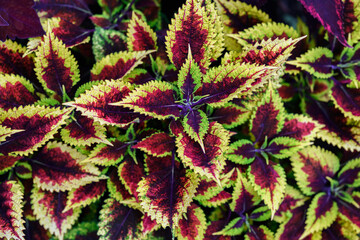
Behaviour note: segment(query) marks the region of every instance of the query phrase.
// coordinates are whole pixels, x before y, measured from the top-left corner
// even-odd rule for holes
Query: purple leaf
[[[33,8],[34,2],[33,0],[20,0],[16,1],[0,1],[0,41],[5,41],[7,36],[12,39],[16,37],[24,39],[25,38],[41,36],[45,33],[40,23],[39,17]]]

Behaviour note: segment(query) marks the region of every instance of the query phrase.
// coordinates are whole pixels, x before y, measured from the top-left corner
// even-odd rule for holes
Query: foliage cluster
[[[185,0],[169,23],[165,16],[166,10],[160,0],[19,0],[0,2],[0,128],[0,239],[97,239],[106,240],[129,239],[221,239],[280,240],[297,239],[360,239],[360,0],[330,0],[325,4],[320,0],[299,0],[297,7],[300,16],[289,15],[289,25],[271,20],[264,1],[208,0]]]

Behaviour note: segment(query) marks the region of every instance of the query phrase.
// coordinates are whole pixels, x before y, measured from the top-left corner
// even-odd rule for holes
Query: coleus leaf
[[[346,163],[341,169],[338,174],[339,185],[345,184],[350,187],[359,187],[360,185],[360,158],[356,158],[346,162]]]
[[[226,220],[218,220],[216,221],[211,221],[208,225],[208,226],[206,230],[204,239],[215,240],[220,240],[218,239],[225,240],[231,240],[231,236],[223,236],[219,237],[219,236],[213,234],[219,231],[224,228],[224,227],[227,222]]]
[[[39,219],[41,225],[46,229],[50,231],[50,233],[56,236],[61,240],[64,240],[64,235],[72,226],[78,218],[81,212],[80,208],[71,209],[67,211],[64,211],[66,206],[67,196],[67,192],[53,192],[41,190],[40,188],[34,187],[31,194],[31,200],[32,208],[37,219]]]
[[[15,133],[8,137],[0,143],[0,153],[7,155],[10,153],[13,155],[28,155],[35,151],[47,141],[53,137],[53,136],[64,122],[71,110],[69,109],[61,110],[57,108],[47,108],[39,106],[36,107],[32,106],[26,106],[8,110],[0,115],[0,124],[5,127],[10,128],[13,130],[22,130],[21,132]]]
[[[280,133],[279,134],[280,137],[288,137],[294,139],[301,142],[303,146],[304,145],[305,145],[315,138],[316,134],[322,126],[319,124],[311,118],[303,115],[295,114],[286,114],[285,119],[285,121],[282,129]]]
[[[259,157],[256,157],[253,163],[249,167],[248,172],[248,176],[249,180],[254,188],[264,201],[271,211],[273,219],[275,213],[278,209],[284,197],[286,184],[286,178],[284,169],[282,168],[280,164],[269,161],[269,164],[266,164],[264,160]]]
[[[219,193],[212,197],[208,199],[206,199],[199,201],[199,205],[200,204],[203,206],[210,208],[215,208],[220,206],[231,200],[232,194],[224,190],[223,190],[219,192]]]
[[[135,162],[131,157],[127,156],[120,164],[118,168],[118,173],[120,181],[122,182],[125,187],[129,192],[132,195],[138,200],[138,194],[137,190],[139,186],[140,181],[144,175],[144,168],[141,163],[135,163]]]
[[[290,185],[287,185],[285,189],[285,196],[278,210],[275,214],[275,218],[274,219],[276,222],[283,223],[288,220],[288,218],[289,212],[298,207],[304,205],[305,200],[308,200],[301,193],[298,189],[295,188]]]
[[[229,135],[228,131],[224,129],[221,125],[215,122],[210,122],[208,132],[204,135],[203,142],[203,147],[197,142],[193,140],[185,133],[180,133],[176,140],[177,151],[178,155],[184,164],[185,166],[189,167],[199,174],[213,179],[220,184],[220,174],[224,167],[225,163],[224,152],[227,150],[229,141]]]
[[[360,211],[358,207],[343,201],[337,201],[339,210],[339,214],[340,218],[344,220],[349,224],[350,224],[352,229],[358,232],[360,228],[360,219],[359,215]],[[360,202],[360,192],[354,190],[351,196],[356,203],[359,204]]]
[[[298,185],[302,192],[306,195],[312,195],[322,190],[328,180],[325,178],[328,177],[332,178],[339,169],[339,160],[336,155],[331,152],[325,150],[321,148],[313,146],[309,146],[301,150],[294,154],[291,158],[291,162],[293,167],[294,174]]]
[[[38,16],[36,12],[33,8],[34,2],[33,0],[21,0],[16,2],[12,1],[6,2],[1,2],[0,18],[2,19],[0,26],[1,30],[0,35],[0,41],[5,41],[7,36],[12,39],[19,38],[23,39],[31,37],[35,37],[43,35],[45,33],[42,27]]]
[[[174,162],[175,160],[173,155],[172,163],[170,167],[164,168],[160,171],[156,172],[144,177],[139,183],[138,191],[138,195],[142,203],[140,203],[144,210],[150,217],[165,228],[166,226],[175,227],[177,226],[179,221],[182,217],[182,213],[186,213],[188,207],[192,201],[196,191],[196,187],[198,186],[198,180],[195,174],[189,170],[183,169],[179,169]]]
[[[148,51],[142,51],[130,52],[122,51],[110,54],[106,56],[96,63],[91,70],[91,81],[106,80],[114,80],[119,79],[125,76],[133,70],[134,68],[142,63],[142,59],[146,57],[149,54],[153,52],[153,49]]]
[[[86,3],[82,0],[40,0],[36,2],[34,7],[42,16],[48,18],[59,17],[62,19],[77,25],[80,25],[86,17],[91,16],[92,14]]]
[[[204,112],[199,109],[197,110],[193,110],[187,113],[183,119],[182,123],[184,127],[184,131],[194,140],[199,143],[202,148],[204,148],[204,146],[203,139],[209,128],[209,122],[207,116]]]
[[[310,73],[317,77],[322,78],[327,78],[331,77],[334,73],[332,66],[333,66],[332,63],[333,53],[330,49],[322,47],[316,47],[303,54],[295,60],[286,63],[291,64],[301,68],[301,69]]]
[[[325,239],[335,238],[340,240],[348,240],[355,239],[358,237],[356,231],[349,223],[350,222],[345,221],[338,217],[333,223],[330,227],[314,234],[313,235],[318,238]]]
[[[2,174],[12,169],[18,161],[19,160],[23,157],[19,156],[4,156],[0,155],[0,174]]]
[[[237,217],[233,219],[220,231],[213,234],[215,235],[228,236],[234,236],[241,235],[246,229],[244,225],[245,221],[245,219],[241,217]]]
[[[141,212],[131,208],[127,207],[119,202],[112,198],[105,199],[105,203],[100,213],[100,217],[98,235],[100,236],[100,240],[108,240],[125,239],[127,238],[132,239],[136,239],[139,234],[137,227],[141,220]]]
[[[335,220],[338,214],[338,206],[336,202],[334,202],[330,196],[323,192],[320,192],[313,198],[309,207],[307,211],[307,216],[305,230],[301,238],[302,238],[311,233],[325,229],[329,227]]]
[[[251,231],[247,232],[244,239],[249,240],[257,240],[259,239],[270,240],[274,239],[274,233],[267,227],[263,225],[261,225],[258,227],[256,226],[251,228]]]
[[[102,143],[100,142],[110,145],[112,144],[106,139],[105,131],[107,129],[98,122],[96,122],[92,119],[85,116],[81,116],[79,112],[76,112],[70,123],[65,127],[61,131],[61,136],[64,142],[71,145],[76,146],[88,146],[94,143]]]
[[[344,116],[355,120],[355,121],[359,121],[360,119],[360,101],[359,97],[360,89],[346,87],[345,85],[337,81],[335,81],[335,83],[331,90],[331,98],[333,101],[335,105],[335,107],[339,109],[344,115]]]
[[[216,41],[216,36],[221,29],[216,28],[217,24],[220,20],[220,18],[216,13],[216,11],[211,12],[211,19],[208,10],[201,6],[200,2],[198,1],[187,0],[186,2],[172,20],[166,38],[166,48],[170,60],[178,70],[185,62],[188,54],[188,50],[191,49],[194,60],[199,66],[202,72],[204,72],[215,58],[213,50],[207,51],[207,49],[218,48],[222,48],[223,41]]]
[[[99,170],[93,165],[88,163],[83,165],[81,162],[86,157],[74,149],[64,144],[57,142],[49,142],[37,155],[36,160],[31,161],[33,172],[34,183],[43,190],[54,191],[68,191],[74,188],[76,188],[101,179]]]
[[[119,81],[114,80],[112,81],[106,81],[101,84],[94,86],[84,94],[81,94],[80,97],[76,98],[74,102],[68,102],[64,105],[68,105],[76,107],[82,114],[99,122],[102,124],[106,124],[115,125],[121,127],[125,127],[130,124],[137,120],[141,116],[137,113],[134,113],[121,106],[114,106],[109,103],[114,103],[120,101],[127,96],[128,96],[132,89],[132,87],[130,84]]]
[[[38,98],[34,93],[34,88],[32,84],[27,80],[25,78],[18,75],[8,74],[4,75],[0,74],[0,107],[4,110],[9,110],[10,108],[28,105],[32,104],[36,102]]]
[[[282,23],[269,22],[267,23],[260,23],[250,28],[245,29],[245,30],[235,34],[229,34],[229,36],[237,40],[240,45],[244,46],[253,45],[257,42],[264,40],[271,39],[273,40],[277,38],[282,39],[288,39],[290,38],[295,39],[300,37],[299,33],[291,27]]]
[[[199,240],[204,239],[204,237],[206,226],[206,220],[204,211],[198,206],[194,203],[191,203],[187,210],[185,218],[179,220],[179,226],[180,227],[176,228],[175,235],[180,240]]]
[[[99,181],[95,181],[85,185],[78,187],[80,188],[75,188],[68,193],[68,195],[65,209],[62,211],[65,211],[76,208],[80,207],[84,207],[96,201],[102,196],[103,196],[107,188],[107,181],[105,180],[101,180]]]
[[[220,107],[214,108],[214,110],[212,114],[208,119],[212,120],[216,120],[219,123],[223,125],[226,129],[230,129],[238,126],[244,123],[250,118],[251,112],[249,109],[244,106],[240,106],[236,104],[229,102]]]
[[[326,6],[317,1],[311,0],[299,0],[305,8],[314,18],[318,19],[325,29],[331,33],[336,36],[340,43],[347,47],[350,47],[345,38],[344,33],[343,12],[344,6],[341,0],[330,0]]]
[[[160,133],[155,133],[135,144],[132,148],[139,149],[150,155],[157,157],[162,157],[171,155],[172,150],[175,148],[175,140],[166,133],[162,132],[158,132]]]
[[[1,224],[0,229],[0,238],[10,239],[23,240],[24,236],[23,230],[25,230],[24,224],[24,220],[22,218],[23,206],[22,208],[23,191],[22,186],[16,181],[3,181],[0,185],[0,197],[1,211],[0,220]]]
[[[303,205],[293,209],[288,213],[289,217],[283,222],[280,225],[276,233],[275,238],[276,239],[283,240],[292,239],[290,238],[300,239],[305,230],[305,219],[306,221],[305,213],[307,209],[307,205]],[[310,240],[311,238],[311,234],[309,238],[309,236],[304,238],[304,240]]]
[[[223,189],[223,187],[218,185],[218,183],[212,179],[210,179],[204,176],[201,176],[195,197],[196,200],[201,201],[208,200],[214,197],[220,193]]]
[[[357,63],[359,61],[360,57],[360,44],[358,43],[352,48],[344,48],[340,56],[340,61],[336,66],[340,71],[344,77],[344,78],[349,79],[353,81],[347,86],[353,88],[358,88],[359,84],[360,76],[360,69]],[[352,1],[348,1],[346,2],[350,2]]]
[[[153,232],[157,230],[162,226],[158,224],[157,223],[154,219],[153,221],[150,216],[146,213],[145,212],[142,218],[141,225],[141,229],[143,237],[147,235],[152,232]]]
[[[65,234],[64,239],[73,240],[96,239],[98,239],[97,232],[98,228],[97,223],[96,221],[84,221],[78,223],[70,230]]]
[[[118,175],[118,171],[114,169],[111,171],[110,172],[109,177],[107,183],[107,187],[109,191],[111,197],[117,200],[118,202],[123,203],[125,202],[129,204],[130,202],[134,202],[136,200],[135,199],[128,191],[120,180]]]
[[[128,27],[127,38],[128,36],[127,45],[129,51],[137,51],[148,50],[157,49],[157,43],[156,45],[157,39],[156,34],[144,20],[140,18],[133,12],[133,14]]]
[[[142,113],[146,115],[154,117],[161,120],[171,117],[177,118],[180,117],[180,109],[176,103],[177,97],[177,90],[171,83],[159,81],[152,81],[138,87],[133,91],[125,98],[123,100],[111,105],[123,106],[132,109],[137,112]]]
[[[69,93],[71,89],[80,79],[80,74],[77,62],[71,53],[69,49],[67,49],[63,42],[56,37],[51,31],[48,31],[37,50],[36,54],[35,63],[35,71],[39,80],[43,86],[46,91],[50,94],[56,93],[62,97],[67,93]]]
[[[254,161],[254,160],[256,156],[256,150],[252,141],[246,139],[242,139],[235,142],[231,143],[227,152],[227,158],[231,161],[240,164],[249,164]]]
[[[34,61],[33,57],[28,55],[23,57],[23,55],[26,51],[26,48],[17,43],[10,40],[5,41],[0,43],[0,63],[1,61],[0,69],[0,73],[7,74],[13,74],[21,76],[31,81],[35,80],[37,79],[34,70]]]

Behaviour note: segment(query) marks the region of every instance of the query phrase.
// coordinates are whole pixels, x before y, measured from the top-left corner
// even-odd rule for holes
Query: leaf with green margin
[[[222,28],[219,29],[220,18],[215,11],[210,13],[211,6],[207,9],[201,6],[200,0],[187,0],[185,4],[180,8],[177,14],[175,14],[175,19],[172,19],[166,38],[166,48],[169,59],[175,66],[178,70],[185,63],[188,53],[188,49],[190,48],[195,61],[199,66],[203,73],[209,67],[210,63],[218,58],[218,53],[210,49],[222,48],[222,41],[218,41],[223,35],[218,36],[218,32],[222,32]]]
[[[33,178],[34,184],[44,190],[51,191],[69,191],[73,189],[101,179],[99,170],[92,164],[82,164],[81,161],[85,159],[85,156],[81,154],[76,150],[60,142],[50,142],[37,153],[36,157],[30,161],[33,171]]]
[[[110,171],[109,177],[107,183],[107,189],[108,187],[110,197],[115,199],[119,202],[122,203],[127,202],[135,202],[135,198],[131,195],[122,183],[119,178],[117,170],[113,169],[114,170]]]
[[[194,198],[194,199],[199,201],[208,200],[214,197],[218,194],[223,190],[223,187],[218,185],[219,184],[212,179],[210,179],[204,176],[200,176],[199,179],[200,177],[199,185],[198,185],[196,194]]]
[[[146,213],[145,212],[141,220],[141,227],[142,237],[144,240],[145,236],[149,236],[149,234],[157,230],[162,226],[158,224],[157,223],[154,219],[153,221],[150,216]]]
[[[260,102],[258,104],[256,110],[252,115],[249,128],[251,132],[255,137],[255,141],[262,143],[266,138],[271,139],[279,133],[282,129],[284,125],[285,119],[285,109],[282,102],[281,98],[275,90],[270,82],[268,87]]]
[[[164,132],[157,132],[143,139],[132,146],[132,148],[139,149],[150,155],[154,156],[155,157],[161,157],[170,156],[173,149],[174,151],[175,147],[175,140],[166,133]]]
[[[137,163],[135,163],[133,159],[131,157],[127,156],[126,156],[123,161],[119,164],[118,171],[119,178],[125,187],[129,192],[130,194],[134,196],[137,201],[138,199],[138,195],[137,188],[139,187],[139,183],[142,179],[142,178],[145,174],[143,165],[141,162]]]
[[[269,220],[271,216],[271,213],[268,207],[266,206],[261,206],[252,211],[250,216],[249,217],[254,221],[259,222],[263,222]]]
[[[99,122],[104,125],[113,125],[121,127],[125,127],[134,122],[138,121],[138,118],[141,117],[138,113],[135,113],[123,107],[115,106],[111,104],[122,100],[132,91],[133,87],[129,83],[125,83],[116,79],[111,81],[105,81],[98,85],[93,86],[91,89],[86,91],[86,93],[82,94],[72,102],[63,103],[64,105],[73,106],[78,110],[82,112],[82,114]]]
[[[3,181],[0,185],[0,200],[1,208],[0,223],[1,221],[0,230],[0,238],[20,240],[25,240],[23,231],[25,230],[24,221],[22,218],[23,204],[22,200],[24,195],[22,187],[17,181]]]
[[[208,131],[205,135],[203,141],[204,147],[202,148],[199,143],[194,141],[188,136],[184,132],[179,134],[176,139],[177,152],[184,165],[192,169],[197,173],[203,176],[214,179],[220,186],[220,175],[225,165],[225,159],[224,154],[227,150],[230,136],[228,131],[223,128],[220,124],[215,122],[210,122]]]
[[[222,230],[215,233],[213,233],[213,235],[230,236],[235,236],[240,235],[244,232],[246,231],[245,220],[243,217],[237,217],[233,219],[222,229]]]
[[[186,215],[187,216],[179,220],[179,226],[175,231],[175,236],[180,240],[200,240],[204,239],[204,237],[206,226],[206,220],[204,211],[197,205],[195,203],[191,203],[187,210]]]
[[[93,66],[91,70],[91,74],[90,81],[107,80],[114,80],[122,78],[128,74],[136,67],[141,64],[143,59],[149,54],[153,52],[153,50],[148,51],[142,51],[132,52],[122,51],[110,54],[104,57]]]
[[[214,220],[216,221],[211,221],[208,223],[208,227],[207,227],[204,239],[215,240],[231,240],[231,236],[221,236],[221,238],[213,234],[219,231],[225,227],[228,221],[224,220]]]
[[[99,225],[98,235],[100,238],[100,240],[104,240],[131,239],[137,239],[140,233],[138,227],[137,227],[141,220],[141,213],[137,210],[127,207],[119,202],[112,198],[108,198],[100,211],[99,222],[98,227]]]
[[[232,143],[229,147],[229,149],[226,154],[227,159],[235,163],[244,165],[249,164],[253,162],[255,158],[256,150],[254,146],[252,141],[246,139],[242,139]]]
[[[237,40],[240,45],[245,46],[253,45],[257,42],[264,40],[271,39],[273,40],[277,38],[282,39],[288,39],[290,38],[295,39],[300,37],[299,33],[293,28],[283,23],[268,22],[266,23],[260,23],[250,28],[245,29],[245,30],[235,34],[231,34],[227,35]]]
[[[315,239],[329,239],[333,238],[341,240],[352,240],[359,239],[357,232],[349,222],[338,217],[333,223],[331,226],[326,229],[322,230],[324,231],[314,233],[313,235]]]
[[[80,208],[73,209],[63,212],[66,206],[67,196],[67,192],[55,192],[45,191],[40,189],[35,186],[32,190],[31,196],[31,200],[32,208],[37,219],[39,219],[40,224],[52,234],[59,238],[61,240],[63,240],[65,233],[69,230],[79,217],[81,210]]]
[[[248,171],[248,178],[254,188],[260,196],[264,201],[271,211],[272,219],[279,208],[285,194],[286,179],[285,172],[283,168],[280,164],[269,161],[269,164],[266,164],[260,157],[256,157],[253,163],[249,166]]]
[[[177,89],[171,83],[159,81],[152,81],[138,87],[134,90],[126,97],[121,101],[110,105],[118,106],[127,107],[135,111],[161,120],[172,117],[176,118],[180,117],[180,109],[177,103],[176,104],[178,94],[177,93]]]
[[[28,105],[35,103],[39,99],[34,93],[34,88],[30,81],[18,75],[8,74],[0,74],[0,108],[6,111],[10,109],[10,108]]]
[[[274,233],[267,227],[263,225],[258,226],[260,227],[251,227],[251,231],[248,231],[244,239],[247,240],[256,240],[260,239],[265,240],[273,240],[274,238]]]
[[[78,187],[80,188],[75,188],[68,193],[68,195],[65,209],[64,210],[65,212],[71,209],[72,209],[80,207],[82,208],[91,204],[98,200],[102,196],[103,196],[106,190],[107,186],[107,180],[103,179],[99,181],[95,181],[85,185]]]
[[[250,118],[251,112],[249,109],[244,106],[240,106],[236,104],[229,102],[220,107],[214,108],[214,110],[212,114],[208,119],[210,120],[214,120],[223,125],[225,129],[230,129],[238,126],[243,124]]]
[[[349,187],[356,188],[356,187],[360,187],[360,158],[356,158],[346,162],[344,166],[342,166],[342,167],[338,174],[339,185],[341,185],[345,184]]]
[[[26,130],[18,129],[12,129],[8,127],[0,125],[0,142],[1,142],[5,141],[7,137],[9,137],[14,134],[17,133],[25,131]]]
[[[171,228],[178,226],[179,221],[187,210],[195,195],[198,184],[197,176],[189,170],[184,169],[180,169],[174,164],[169,167],[165,168],[161,171],[156,172],[144,177],[139,183],[139,186],[137,190],[141,203],[140,203],[144,210],[150,217],[163,227],[170,226]]]
[[[339,169],[339,160],[336,155],[319,147],[313,146],[309,146],[301,150],[296,153],[290,158],[294,173],[297,184],[301,190],[305,195],[310,196],[322,190],[325,185],[328,181],[325,181],[326,177],[333,178]]]
[[[329,49],[322,47],[316,47],[318,48],[314,48],[303,54],[299,57],[292,61],[288,61],[287,63],[293,65],[300,68],[305,71],[306,71],[315,76],[321,78],[328,78],[334,75],[334,72],[332,66],[333,52]]]
[[[269,154],[273,157],[280,159],[284,159],[290,157],[295,153],[305,146],[310,144],[308,143],[296,140],[294,138],[286,137],[277,137],[273,139],[263,151],[268,154]]]
[[[356,207],[354,204],[349,204],[348,202],[340,201],[338,199],[337,204],[338,202],[339,212],[339,217],[345,221],[349,224],[350,224],[352,229],[359,233],[360,229],[360,210],[357,205]],[[353,191],[351,195],[351,196],[355,203],[360,204],[360,192],[357,191]]]
[[[22,157],[20,156],[10,156],[4,155],[6,156],[0,155],[0,175],[1,175],[8,171],[12,169],[15,165]]]
[[[231,0],[231,1],[218,0],[216,3],[218,12],[222,19],[224,27],[224,32],[227,34],[237,33],[245,29],[253,26],[259,23],[271,22],[272,21],[267,13],[260,10],[255,6],[253,6],[244,2],[235,1]],[[240,48],[234,39],[227,36],[225,36],[225,45],[228,50],[238,50]]]
[[[183,128],[184,126],[184,131],[194,140],[199,143],[203,150],[204,150],[204,144],[203,142],[205,134],[208,132],[209,126],[209,122],[206,113],[205,113],[199,109],[195,110],[192,110],[188,112],[182,120]]]
[[[14,169],[17,176],[18,177],[21,179],[32,179],[32,168],[29,162],[23,161],[19,161]]]
[[[0,153],[7,155],[7,154],[16,155],[27,156],[35,151],[53,137],[60,127],[64,123],[72,109],[66,109],[52,108],[40,106],[27,106],[23,107],[21,106],[15,110],[15,108],[0,114],[0,124],[4,127],[11,128],[13,133],[14,130],[19,132],[10,135],[6,139],[0,143]]]
[[[223,190],[214,196],[208,199],[203,199],[205,200],[198,201],[201,205],[209,208],[213,208],[218,207],[225,204],[227,202],[231,200],[231,194],[228,192],[224,190]]]
[[[105,29],[98,27],[96,27],[92,39],[92,50],[94,54],[96,62],[97,61],[99,61],[106,56],[110,54],[115,52],[124,51],[127,49],[126,40],[126,35],[119,31],[118,31],[111,29]]]
[[[131,51],[151,50],[153,49],[157,50],[157,37],[155,33],[150,27],[147,23],[147,22],[140,18],[133,12],[132,16],[128,25],[127,38],[127,46],[130,52]]]
[[[61,40],[56,37],[53,32],[49,31],[44,37],[40,45],[37,49],[35,61],[35,71],[40,82],[47,93],[52,94],[56,94],[63,98],[66,95],[70,93],[71,89],[80,79],[80,72],[78,67],[78,63],[68,48],[64,44]]]
[[[336,219],[338,215],[338,206],[336,202],[334,202],[330,195],[323,192],[319,192],[321,193],[316,194],[312,200],[307,212],[306,217],[307,215],[305,230],[300,239],[302,239],[309,234],[328,228]]]

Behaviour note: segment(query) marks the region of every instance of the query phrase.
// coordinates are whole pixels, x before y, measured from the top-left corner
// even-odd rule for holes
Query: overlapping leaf
[[[137,190],[139,186],[140,181],[144,175],[144,169],[141,163],[135,163],[135,161],[130,157],[126,157],[123,162],[122,161],[118,168],[118,173],[120,181],[122,182],[125,187],[129,192],[132,195],[137,199],[138,199],[138,194]]]
[[[158,132],[160,133],[155,133],[135,144],[132,148],[140,149],[150,155],[157,157],[162,157],[171,155],[171,151],[175,148],[175,140],[167,134],[163,132]]]
[[[205,230],[206,226],[206,220],[205,215],[202,209],[194,203],[192,203],[189,207],[186,214],[186,217],[180,220],[179,222],[179,226],[176,230],[175,235],[179,238],[177,239],[186,240],[199,240],[204,239]]]
[[[251,111],[243,105],[239,105],[229,102],[220,107],[214,109],[214,110],[210,118],[211,119],[215,120],[226,128],[233,128],[242,124],[247,121],[250,117],[251,113]]]
[[[14,167],[18,160],[22,159],[21,158],[20,156],[4,156],[0,155],[0,174],[2,174],[10,170]]]
[[[360,93],[360,90],[355,88],[349,88],[347,87],[343,84],[339,82],[335,82],[335,83],[331,90],[331,97],[334,102],[336,107],[343,113],[345,117],[348,117],[355,120],[355,121],[359,121],[360,119],[360,101],[359,97]]]
[[[157,43],[156,45],[157,38],[155,33],[145,21],[137,17],[135,13],[133,13],[131,20],[129,24],[127,35],[128,36],[127,45],[129,50],[132,51],[137,51],[148,50],[157,49]]]

